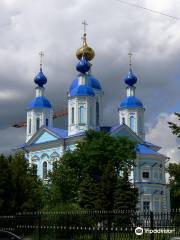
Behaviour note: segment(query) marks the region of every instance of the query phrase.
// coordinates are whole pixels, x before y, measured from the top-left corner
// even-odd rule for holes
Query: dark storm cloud
[[[72,81],[77,75],[75,68],[77,61],[75,54],[76,49],[81,46],[82,27],[81,22],[85,17],[88,22],[88,43],[96,51],[92,72],[100,81],[104,91],[104,125],[115,124],[119,121],[117,111],[120,99],[125,96],[125,85],[122,78],[128,71],[128,58],[127,54],[130,48],[134,54],[133,61],[133,68],[138,77],[136,94],[143,102],[146,108],[146,122],[153,122],[161,111],[170,113],[179,104],[180,68],[179,22],[158,15],[154,15],[138,9],[122,5],[118,1],[108,0],[93,1],[81,0],[60,1],[56,0],[49,1],[45,0],[2,0],[0,4],[0,30],[1,34],[0,45],[0,135],[6,136],[6,141],[0,137],[0,151],[6,150],[12,146],[23,142],[24,131],[10,128],[13,123],[24,120],[26,116],[26,105],[35,95],[33,79],[38,70],[39,61],[38,52],[42,49],[45,53],[43,70],[49,80],[46,86],[46,94],[57,111],[67,105],[67,91]],[[180,4],[178,0],[174,0],[172,5],[171,0],[164,0],[163,5],[152,0],[150,4],[147,0],[140,2],[145,6],[178,16]],[[56,120],[55,124],[62,127],[67,124],[67,119],[63,118],[60,120]],[[19,136],[15,143],[13,136]]]

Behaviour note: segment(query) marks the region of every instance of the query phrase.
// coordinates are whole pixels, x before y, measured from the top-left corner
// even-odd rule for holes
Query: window
[[[135,121],[134,116],[130,116],[130,127],[134,132],[135,130]]]
[[[31,132],[31,119],[29,119],[29,135]]]
[[[159,173],[158,169],[154,169],[154,173],[153,176],[154,174],[154,179],[157,180],[159,180]]]
[[[159,209],[160,211],[160,202],[158,197],[155,197],[154,202],[154,209],[158,211]]]
[[[72,120],[72,124],[74,124],[74,108],[73,106],[71,112]]]
[[[96,102],[96,126],[99,126],[99,102]]]
[[[145,179],[149,179],[149,172],[142,172],[142,177]]]
[[[36,121],[36,131],[38,131],[40,127],[40,118],[37,118]]]
[[[122,117],[122,124],[125,124],[125,117]]]
[[[80,106],[79,111],[79,123],[81,124],[85,124],[85,111],[83,110],[85,110],[84,107],[85,106]]]
[[[148,201],[143,201],[143,210],[145,211],[149,211],[150,209],[150,202]]]
[[[47,162],[45,162],[47,161],[43,162],[43,179],[46,179],[47,177]]]
[[[48,127],[49,122],[47,118],[46,121],[46,126]]]

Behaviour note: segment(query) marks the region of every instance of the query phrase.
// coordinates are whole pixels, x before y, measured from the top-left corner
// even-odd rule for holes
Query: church
[[[138,80],[132,69],[131,58],[131,53],[130,58],[129,71],[124,80],[126,87],[126,97],[120,100],[118,111],[119,121],[116,126],[102,126],[102,117],[103,89],[100,82],[92,75],[92,61],[95,55],[94,50],[88,46],[87,41],[86,30],[83,36],[83,43],[76,53],[78,60],[76,67],[78,73],[76,77],[72,82],[68,92],[68,129],[60,129],[53,126],[53,108],[51,102],[45,96],[45,86],[47,82],[47,78],[43,73],[41,60],[40,69],[34,80],[36,85],[35,90],[35,97],[29,103],[27,107],[27,121],[26,140],[23,149],[29,162],[37,167],[37,175],[46,182],[49,171],[53,171],[56,161],[68,150],[73,151],[76,147],[76,143],[84,138],[86,130],[91,129],[98,131],[104,130],[110,135],[114,137],[121,136],[126,136],[137,143],[136,147],[137,155],[135,162],[135,166],[130,176],[134,186],[138,188],[139,201],[137,206],[139,210],[166,211],[170,208],[170,197],[168,188],[165,177],[165,165],[167,157],[159,153],[160,147],[146,141],[145,138],[144,115],[145,109],[142,101],[136,97],[135,91],[136,89],[135,85]]]

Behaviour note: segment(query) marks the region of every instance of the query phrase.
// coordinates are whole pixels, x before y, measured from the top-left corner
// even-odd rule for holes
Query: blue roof
[[[27,109],[28,107],[28,109],[37,108],[52,108],[51,104],[48,99],[42,96],[41,97],[37,97],[32,100],[31,101],[28,105]]]
[[[38,73],[34,79],[34,81],[38,86],[43,87],[43,84],[44,86],[47,82],[47,79],[43,73],[41,68],[40,67],[40,72]]]
[[[83,55],[81,59],[76,66],[77,71],[78,71],[84,74],[90,70],[91,65],[90,64],[84,56]]]
[[[128,74],[124,79],[125,83],[130,86],[132,86],[137,82],[137,78],[134,73],[133,74],[131,67]]]
[[[128,108],[139,107],[143,107],[143,105],[141,101],[142,100],[140,100],[134,96],[130,96],[125,98],[120,102],[120,106],[118,107],[123,108]]]
[[[80,85],[74,88],[70,91],[70,97],[81,96],[95,96],[93,89],[87,85]]]
[[[98,90],[102,90],[102,88],[99,81],[93,76],[91,74],[87,74],[86,77],[88,86],[92,87],[94,89]],[[73,88],[74,88],[78,86],[78,77],[75,79],[74,79],[69,89],[70,92]]]
[[[150,154],[161,155],[159,153],[150,148],[149,148],[146,146],[142,144],[137,144],[136,149],[138,153],[143,154]]]
[[[56,128],[48,127],[49,130],[53,132],[57,135],[62,138],[64,138],[68,136],[68,131],[63,129]]]

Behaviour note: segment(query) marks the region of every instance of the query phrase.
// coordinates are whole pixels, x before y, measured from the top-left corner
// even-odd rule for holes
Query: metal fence
[[[175,210],[168,212],[143,212],[123,210],[124,211],[84,211],[62,212],[47,212],[25,213],[20,213],[10,216],[0,216],[0,229],[13,232],[28,239],[39,240],[77,240],[124,240],[137,239],[166,240],[179,236],[180,238],[180,210]]]

